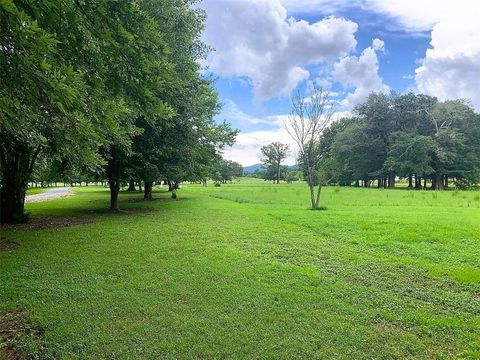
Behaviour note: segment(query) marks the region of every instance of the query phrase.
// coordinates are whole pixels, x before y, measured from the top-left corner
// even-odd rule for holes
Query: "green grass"
[[[76,196],[56,201],[28,204],[33,215],[65,215],[91,218],[95,223],[64,228],[29,231],[2,231],[2,235],[21,244],[17,250],[0,253],[0,313],[15,310],[26,311],[33,322],[44,329],[41,339],[22,339],[21,344],[28,352],[65,358],[214,358],[331,359],[480,358],[480,203],[477,192],[449,191],[440,192],[343,188],[323,188],[322,196],[323,211],[308,211],[307,189],[304,184],[274,185],[259,180],[218,186],[185,185],[178,193],[181,201],[169,201],[167,194],[155,193],[166,201],[122,203],[128,213],[115,215],[100,210],[107,207],[108,193],[104,188],[75,188]],[[122,193],[120,199],[139,198],[139,194]]]
[[[34,195],[39,194],[43,192],[49,188],[37,187],[31,187],[27,189],[26,194],[29,195]]]

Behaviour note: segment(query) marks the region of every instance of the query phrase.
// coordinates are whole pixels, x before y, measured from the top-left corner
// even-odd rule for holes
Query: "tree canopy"
[[[211,80],[203,75],[199,63],[210,51],[200,38],[206,15],[191,1],[176,0],[116,1],[41,1],[3,0],[0,4],[0,68],[2,79],[0,86],[0,118],[1,218],[2,222],[24,222],[24,202],[26,185],[33,175],[46,174],[47,167],[56,167],[55,175],[74,170],[84,172],[85,178],[94,177],[108,179],[111,192],[111,209],[118,209],[118,192],[122,183],[132,178],[151,184],[156,179],[179,181],[207,177],[223,145],[233,143],[236,133],[227,123],[218,124],[213,119],[220,107]],[[37,164],[42,167],[43,171],[36,171]]]
[[[447,187],[450,179],[459,187],[475,187],[480,178],[480,115],[476,113],[466,100],[451,100],[440,103],[436,98],[420,94],[409,93],[402,95],[371,94],[366,101],[355,109],[355,116],[335,122],[326,129],[320,142],[324,155],[322,161],[331,183],[345,185],[362,181],[365,186],[370,186],[374,180],[379,187],[395,187],[395,178],[404,178],[409,180],[409,186],[419,188],[429,180],[432,189],[441,189]]]

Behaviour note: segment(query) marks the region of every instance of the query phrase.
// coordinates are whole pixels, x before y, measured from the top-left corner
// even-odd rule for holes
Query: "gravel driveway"
[[[53,188],[47,189],[43,192],[38,194],[26,196],[26,202],[37,202],[51,200],[63,197],[74,195],[74,194],[70,189],[69,187],[60,187],[56,188]]]

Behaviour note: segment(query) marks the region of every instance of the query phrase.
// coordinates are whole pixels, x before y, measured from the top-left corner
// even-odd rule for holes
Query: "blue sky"
[[[291,142],[292,151],[287,163],[295,163],[295,148],[282,126],[282,118],[290,112],[290,93],[305,90],[310,82],[315,82],[329,89],[337,102],[338,116],[347,114],[372,91],[423,92],[437,97],[441,100],[460,97],[471,99],[474,106],[480,108],[480,81],[474,81],[475,73],[480,79],[480,44],[476,34],[480,6],[475,1],[391,0],[326,1],[322,0],[206,0],[203,5],[208,17],[203,40],[216,49],[205,62],[217,80],[215,84],[224,107],[217,119],[225,119],[241,131],[235,146],[225,151],[225,157],[249,165],[259,161],[261,145],[274,141]]]

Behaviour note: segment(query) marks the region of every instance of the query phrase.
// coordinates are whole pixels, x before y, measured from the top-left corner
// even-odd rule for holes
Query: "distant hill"
[[[256,164],[244,167],[243,169],[245,174],[249,174],[253,173],[257,170],[262,168],[263,164],[259,163]],[[299,166],[295,165],[288,165],[290,169],[295,170],[297,170]]]
[[[245,174],[252,173],[253,173],[257,170],[261,168],[262,168],[263,164],[259,163],[256,164],[244,167],[243,169]]]

